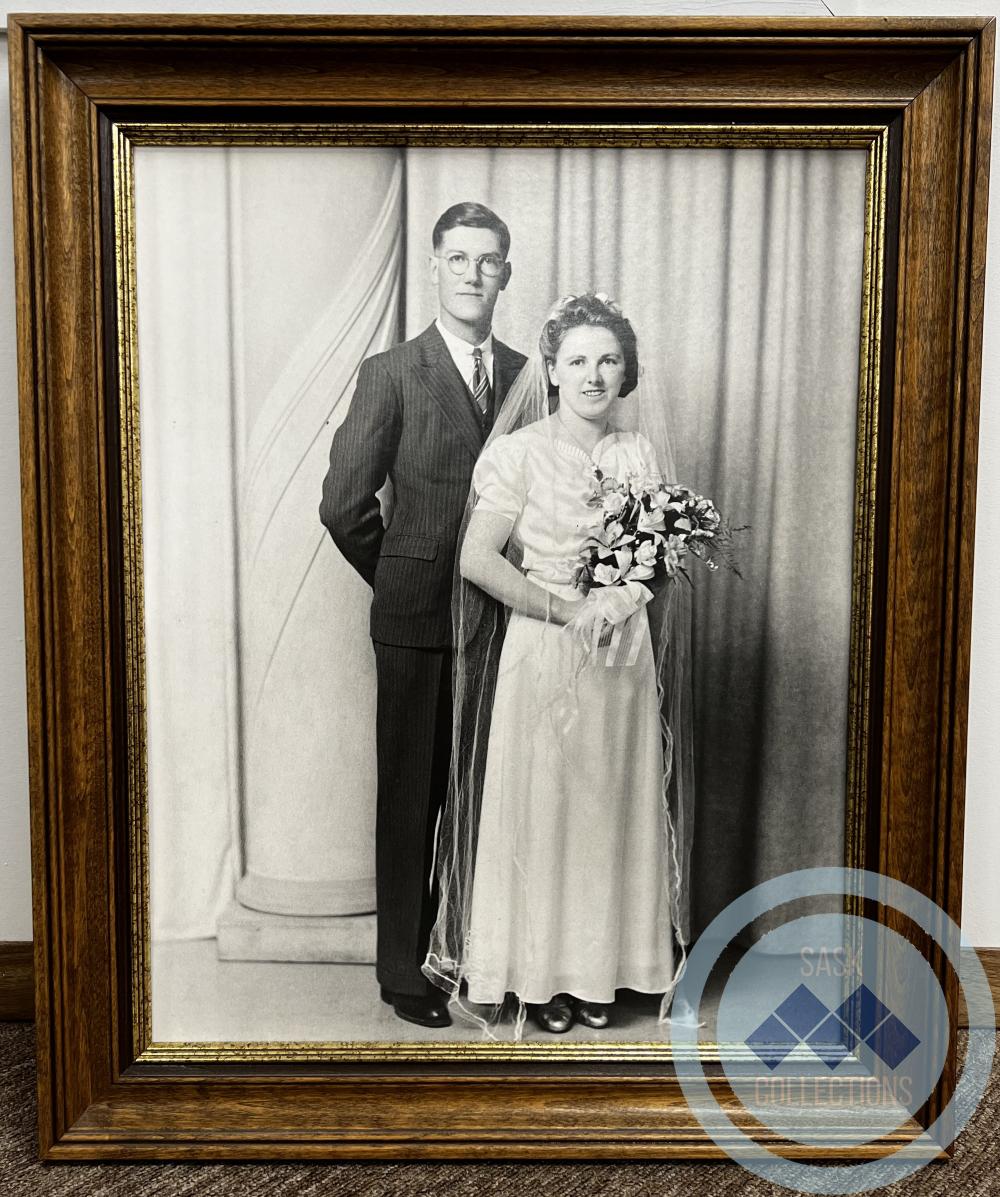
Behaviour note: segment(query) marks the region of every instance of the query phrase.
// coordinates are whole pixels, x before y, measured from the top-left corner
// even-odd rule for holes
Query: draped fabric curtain
[[[369,591],[336,551],[318,518],[318,502],[333,432],[346,413],[359,363],[400,338],[402,160],[398,151],[366,149],[142,149],[136,153],[137,249],[152,927],[154,940],[215,936],[218,917],[235,895],[255,909],[288,914],[337,914],[374,909],[374,663],[367,627]]]
[[[236,426],[231,344],[230,277],[226,238],[229,207],[225,150],[183,151],[144,149],[136,154],[138,335],[146,673],[147,750],[150,850],[150,895],[153,939],[210,936],[239,874],[239,762],[234,480]],[[192,301],[208,294],[214,297],[211,305]]]
[[[242,186],[232,210],[240,218],[235,259],[241,266],[235,289],[242,298],[246,372],[239,389],[246,405],[245,456],[237,470],[242,681],[243,819],[247,863],[236,894],[246,907],[278,914],[333,915],[374,911],[375,715],[374,659],[368,634],[369,591],[335,549],[318,517],[319,487],[327,467],[332,433],[347,412],[359,363],[399,339],[402,165],[395,152],[333,150],[287,162],[287,151],[236,157]],[[292,187],[300,221],[279,225],[279,243],[269,238],[274,210]],[[287,325],[262,344],[256,331],[271,328],[278,294]],[[330,154],[337,155],[339,190],[330,187]],[[302,238],[303,224],[321,235]]]
[[[728,900],[775,872],[842,860],[853,502],[864,198],[864,155],[853,151],[460,149],[196,150],[141,148],[137,153],[137,237],[153,938],[207,937],[235,892],[247,905],[288,913],[335,913],[364,903],[372,878],[374,672],[367,630],[368,593],[319,526],[317,507],[331,435],[344,414],[361,359],[428,325],[437,311],[427,272],[430,231],[440,211],[458,200],[477,199],[496,209],[511,226],[513,278],[495,313],[498,336],[527,352],[551,303],[569,290],[602,289],[618,298],[637,329],[642,359],[662,365],[669,380],[679,477],[714,498],[735,523],[752,525],[739,549],[743,577],[697,575],[694,644],[698,799],[692,903],[696,933]]]
[[[696,934],[729,901],[756,883],[788,869],[843,861],[852,541],[864,212],[864,154],[852,151],[755,150],[475,149],[408,149],[406,335],[418,333],[436,314],[425,262],[436,215],[458,200],[476,199],[495,209],[511,227],[513,279],[496,307],[495,328],[500,338],[527,353],[552,302],[566,293],[594,289],[616,296],[637,330],[641,360],[656,361],[669,379],[678,477],[713,498],[734,523],[752,525],[738,543],[742,577],[696,572],[694,661],[697,807],[692,886],[693,923]]]

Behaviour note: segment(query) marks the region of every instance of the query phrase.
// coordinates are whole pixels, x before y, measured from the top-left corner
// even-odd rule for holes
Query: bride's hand
[[[554,597],[551,601],[546,621],[562,627],[566,626],[573,622],[585,604],[587,598],[570,600],[560,597]]]
[[[584,644],[594,647],[607,645],[610,641],[614,626],[623,622],[641,608],[652,596],[651,592],[640,583],[628,583],[623,586],[593,589],[583,601],[575,604],[576,610],[568,621],[567,626],[574,637],[578,637]]]
[[[566,605],[569,609],[565,625],[567,630],[573,638],[578,639],[585,645],[597,647],[602,641],[609,642],[613,628],[605,619],[603,603],[599,599],[600,591],[591,591],[583,600]]]

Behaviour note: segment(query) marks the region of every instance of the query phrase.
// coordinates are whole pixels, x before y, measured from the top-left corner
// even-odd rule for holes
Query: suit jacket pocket
[[[439,538],[413,533],[392,533],[391,531],[386,533],[382,542],[380,556],[385,557],[402,557],[434,562],[437,557],[439,549]]]

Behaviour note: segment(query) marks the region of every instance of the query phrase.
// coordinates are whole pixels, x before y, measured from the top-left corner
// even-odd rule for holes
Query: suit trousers
[[[382,987],[405,995],[424,996],[434,989],[421,972],[437,910],[438,886],[433,866],[437,822],[447,791],[452,729],[451,648],[418,648],[374,642],[377,671],[377,793],[376,838],[377,978]]]

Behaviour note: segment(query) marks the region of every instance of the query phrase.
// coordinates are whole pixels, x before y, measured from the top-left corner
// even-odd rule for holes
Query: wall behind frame
[[[1000,839],[1000,803],[995,802],[995,780],[1000,774],[1000,742],[992,731],[1000,701],[1000,564],[1000,308],[1000,186],[992,187],[987,279],[985,350],[983,365],[969,737],[963,930],[977,947],[1000,944],[1000,874],[994,866]],[[24,651],[14,317],[9,114],[6,37],[0,37],[0,380],[0,940],[25,940],[31,935]],[[1000,17],[1000,0],[774,0],[768,3],[751,0],[691,0],[687,3],[588,3],[583,0],[547,0],[543,11],[567,14],[641,13],[835,15],[960,15],[972,12]],[[151,12],[162,11],[267,12],[281,6],[253,0],[220,3],[216,0],[135,0],[131,3],[66,3],[59,0],[33,0],[32,11]],[[401,0],[335,4],[298,0],[298,12],[478,12],[482,6],[473,0]],[[542,12],[542,6],[524,1],[493,4],[492,12]],[[9,5],[2,15],[21,10],[24,5]],[[1000,153],[994,153],[994,170],[1000,169]]]

